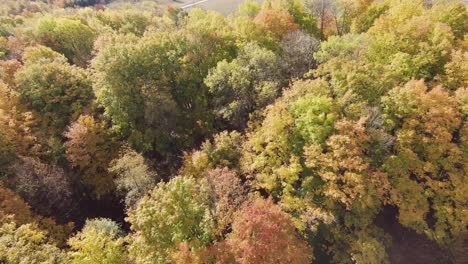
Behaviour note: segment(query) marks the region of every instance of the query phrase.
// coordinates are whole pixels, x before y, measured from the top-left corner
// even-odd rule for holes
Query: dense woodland
[[[468,12],[464,3],[456,1],[282,0],[242,3],[237,12],[228,16],[195,8],[184,10],[148,1],[122,1],[64,0],[0,0],[0,263],[93,263],[272,264],[345,263],[367,264],[396,263],[468,263],[468,36]]]

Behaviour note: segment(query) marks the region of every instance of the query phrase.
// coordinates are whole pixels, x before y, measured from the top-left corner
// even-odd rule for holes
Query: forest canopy
[[[195,7],[182,8],[180,3],[165,1],[56,0],[3,0],[0,4],[0,263],[167,264],[274,264],[344,263],[369,264],[392,263],[468,263],[468,11],[464,1],[382,0],[293,0],[241,1],[237,11],[227,15]]]

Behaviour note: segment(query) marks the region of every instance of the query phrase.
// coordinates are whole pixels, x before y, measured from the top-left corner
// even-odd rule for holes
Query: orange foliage
[[[286,11],[280,10],[270,9],[272,10],[266,10],[262,11],[255,17],[254,21],[261,30],[267,32],[271,33],[274,37],[278,39],[282,39],[287,33],[294,31],[300,30],[300,26],[294,22],[294,17]]]
[[[73,223],[62,225],[57,224],[53,219],[40,216],[33,213],[29,205],[20,197],[11,190],[0,185],[0,223],[3,221],[7,221],[9,216],[12,216],[14,222],[20,225],[31,223],[36,223],[42,230],[46,230],[51,238],[55,242],[60,246],[64,246],[74,227]]]
[[[240,212],[239,216],[235,219],[232,227],[233,231],[228,237],[226,242],[231,249],[235,257],[237,263],[244,264],[256,263],[257,264],[268,264],[272,263],[283,264],[306,264],[311,263],[313,250],[300,238],[295,229],[291,216],[281,211],[280,207],[274,204],[272,200],[257,199]]]

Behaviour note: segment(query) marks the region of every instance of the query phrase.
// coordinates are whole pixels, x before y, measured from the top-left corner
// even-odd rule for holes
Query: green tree
[[[89,59],[90,59],[94,41],[96,36],[93,30],[89,26],[84,24],[80,21],[67,18],[58,18],[44,17],[39,21],[34,33],[39,42],[44,45],[49,47],[65,56],[70,62],[80,66],[85,67]]]
[[[239,5],[238,10],[239,15],[244,16],[246,16],[250,18],[254,18],[260,11],[260,4],[257,2],[248,0]]]
[[[119,157],[111,162],[109,169],[110,172],[117,175],[115,182],[117,189],[125,194],[125,203],[128,208],[133,207],[141,197],[145,196],[149,191],[153,189],[155,185],[155,181],[157,177],[156,173],[151,170],[146,163],[142,155],[129,148],[124,148]]]
[[[248,115],[254,111],[265,106],[278,96],[281,80],[280,73],[276,61],[276,57],[274,53],[266,49],[260,47],[254,43],[248,43],[240,52],[237,58],[230,62],[225,60],[218,63],[217,67],[211,70],[205,81],[213,97],[214,110],[217,116],[235,128],[244,128],[248,119]]]
[[[200,185],[192,178],[187,178],[178,176],[167,183],[161,183],[147,196],[142,198],[135,208],[129,211],[127,220],[131,225],[131,229],[133,232],[129,246],[130,256],[139,263],[166,263],[170,262],[170,257],[175,251],[179,243],[185,242],[190,243],[193,248],[199,248],[208,243],[211,237],[212,220],[209,213],[209,209],[206,203],[207,199],[206,189]]]
[[[93,96],[91,88],[91,83],[85,71],[77,67],[68,65],[64,58],[43,47],[38,47],[37,50],[31,50],[25,54],[25,64],[16,74],[16,82],[20,100],[41,117],[41,123],[44,134],[58,136],[70,122],[78,117],[90,103]]]
[[[100,263],[111,264],[118,264],[125,263],[128,261],[122,233],[119,226],[114,222],[108,219],[99,219],[87,220],[83,229],[73,237],[69,239],[68,243],[71,247],[71,251],[69,254],[72,263],[83,264],[96,264]]]

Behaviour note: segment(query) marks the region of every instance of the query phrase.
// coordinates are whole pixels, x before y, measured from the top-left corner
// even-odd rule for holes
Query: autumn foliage
[[[232,232],[225,241],[232,251],[237,263],[305,263],[310,263],[312,259],[312,250],[298,235],[292,222],[291,217],[281,211],[281,208],[273,204],[272,200],[257,199],[250,204],[246,206],[235,219],[233,223]]]
[[[337,263],[341,264],[440,263],[467,263],[468,166],[468,9],[464,1],[383,0],[289,0],[239,1],[238,10],[221,0],[184,7],[186,1],[94,0],[0,0],[0,263],[153,264],[224,264]]]

